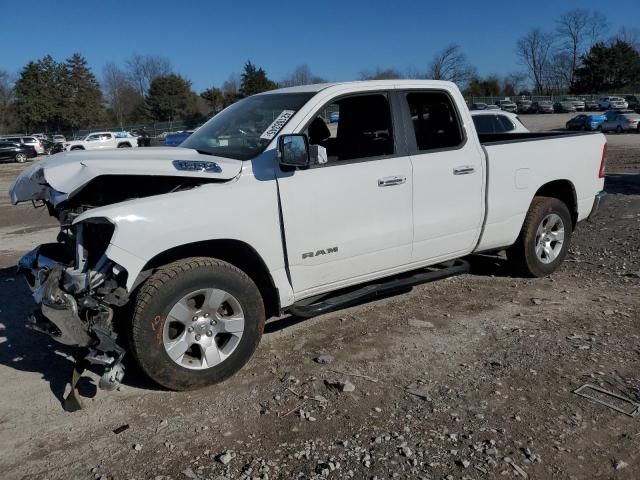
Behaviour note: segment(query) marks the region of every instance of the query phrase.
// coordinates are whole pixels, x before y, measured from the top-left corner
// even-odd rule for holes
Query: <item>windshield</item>
[[[182,143],[180,147],[195,149],[202,153],[240,160],[248,160],[263,152],[271,141],[288,121],[315,93],[281,93],[279,94],[264,94],[245,98],[230,106],[212,118]]]

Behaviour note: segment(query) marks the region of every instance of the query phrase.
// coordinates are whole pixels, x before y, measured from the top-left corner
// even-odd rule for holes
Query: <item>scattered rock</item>
[[[355,386],[349,381],[347,380],[343,382],[341,386],[341,390],[344,392],[351,392],[355,391]]]
[[[435,326],[434,324],[428,321],[425,321],[411,318],[408,321],[409,326],[419,328],[434,328]]]
[[[232,452],[227,451],[217,457],[217,461],[224,465],[226,465],[230,463],[234,456],[230,453]]]
[[[628,463],[622,460],[618,460],[614,462],[614,466],[615,470],[621,470],[627,467],[628,467]]]
[[[141,451],[142,449],[142,445],[140,444],[134,444],[133,449],[136,451]]]
[[[329,364],[333,362],[335,358],[331,355],[325,354],[319,356],[314,359],[315,362],[319,364]]]

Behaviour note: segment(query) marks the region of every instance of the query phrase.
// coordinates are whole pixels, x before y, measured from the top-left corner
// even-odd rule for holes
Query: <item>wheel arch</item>
[[[162,266],[183,258],[203,256],[214,258],[228,262],[246,273],[256,284],[263,298],[267,317],[279,316],[281,308],[278,290],[265,262],[257,251],[251,246],[243,241],[232,239],[216,239],[190,243],[173,247],[156,255],[147,262],[135,281],[131,291],[136,290],[153,271]]]
[[[577,196],[574,184],[570,180],[564,179],[549,182],[541,186],[534,195],[534,198],[542,196],[555,198],[565,203],[571,215],[573,229],[577,225],[578,213]]]

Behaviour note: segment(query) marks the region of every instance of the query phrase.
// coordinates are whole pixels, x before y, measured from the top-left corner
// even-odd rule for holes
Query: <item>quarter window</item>
[[[406,95],[417,144],[419,150],[427,150],[457,147],[463,142],[462,134],[455,108],[449,96],[443,92],[415,92]]]

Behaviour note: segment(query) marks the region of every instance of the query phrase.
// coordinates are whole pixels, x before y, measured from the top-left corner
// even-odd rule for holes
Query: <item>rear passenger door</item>
[[[461,116],[456,107],[452,94],[445,90],[415,91],[403,92],[407,135],[413,171],[413,194],[414,228],[412,262],[428,263],[456,257],[470,253],[476,244],[481,228],[484,211],[484,154],[476,142],[466,137]]]

